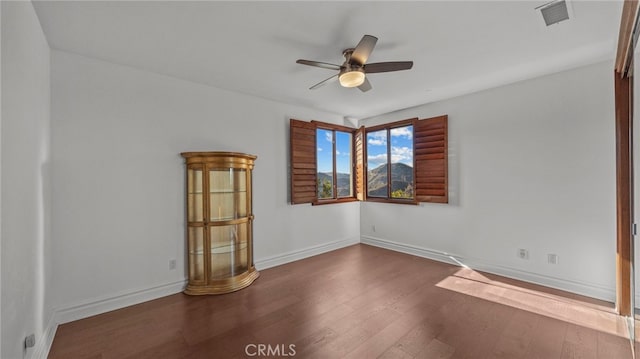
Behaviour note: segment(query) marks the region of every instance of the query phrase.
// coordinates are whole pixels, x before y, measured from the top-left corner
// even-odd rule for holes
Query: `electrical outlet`
[[[25,348],[30,348],[35,346],[35,336],[36,335],[32,334],[26,337],[25,336],[24,342]]]
[[[527,249],[518,249],[518,254],[517,252],[518,258],[528,260],[529,258],[529,253]]]
[[[558,264],[559,259],[557,254],[548,254],[548,263],[551,264]]]
[[[175,270],[176,268],[176,259],[170,259],[169,262],[169,270]]]

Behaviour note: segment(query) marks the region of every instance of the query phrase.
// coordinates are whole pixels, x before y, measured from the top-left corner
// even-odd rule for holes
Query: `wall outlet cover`
[[[28,336],[24,339],[25,348],[30,348],[35,346],[35,334],[32,334]]]
[[[529,255],[528,250],[524,249],[518,249],[518,257],[522,259],[529,259]]]

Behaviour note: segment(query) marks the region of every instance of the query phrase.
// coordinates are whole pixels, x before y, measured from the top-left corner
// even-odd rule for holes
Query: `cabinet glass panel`
[[[189,278],[194,282],[204,282],[204,259],[205,261],[204,252],[204,227],[189,227],[188,231],[189,265]]]
[[[210,193],[210,221],[216,221],[243,218],[247,216],[247,205],[246,192],[237,192],[233,193]]]
[[[203,182],[202,178],[203,172],[201,168],[196,167],[192,167],[187,170],[187,204],[188,222],[204,221],[203,206]]]
[[[209,171],[209,182],[210,192],[231,192],[246,191],[246,169],[241,169],[227,168],[225,169],[213,169]]]
[[[215,169],[209,170],[210,220],[213,221],[228,220],[246,217],[247,213],[246,180],[247,175],[246,170],[242,169],[226,168],[228,169]]]
[[[210,279],[214,280],[226,278],[246,272],[248,269],[248,254],[247,250],[248,230],[249,222],[240,224],[221,226],[214,226],[210,227],[211,257]]]

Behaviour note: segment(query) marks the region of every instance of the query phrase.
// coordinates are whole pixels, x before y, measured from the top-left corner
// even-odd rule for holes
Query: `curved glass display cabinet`
[[[252,232],[253,217],[252,206],[252,170],[256,156],[246,154],[226,152],[186,152],[181,154],[186,160],[187,180],[187,229],[188,283],[184,293],[193,295],[229,293],[246,287],[252,283],[259,275],[254,266],[253,257]]]

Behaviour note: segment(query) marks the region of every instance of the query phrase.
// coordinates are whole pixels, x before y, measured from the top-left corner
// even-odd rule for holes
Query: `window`
[[[381,201],[395,203],[410,203],[427,202],[448,203],[448,117],[445,115],[422,120],[412,119],[366,128],[355,129],[316,121],[308,122],[291,119],[290,126],[291,204],[305,203],[322,204],[359,200]]]
[[[388,197],[388,172],[387,165],[388,161],[387,130],[376,131],[368,132],[366,137],[367,141],[367,193],[368,197],[380,197],[384,198]]]
[[[367,197],[374,198],[404,200],[414,201],[414,167],[413,144],[413,120],[386,125],[378,126],[366,132],[367,145]]]
[[[291,204],[306,203],[321,204],[350,201],[356,201],[354,170],[354,134],[356,130],[348,127],[315,121],[307,122],[291,119],[290,123],[291,167]]]
[[[323,129],[316,129],[317,153],[316,157],[317,161],[317,181],[318,199],[325,199],[334,198],[334,172],[335,159],[334,138],[334,131]]]
[[[317,153],[317,181],[318,199],[321,200],[353,197],[352,155],[352,133],[348,132],[322,128],[316,129]]]

